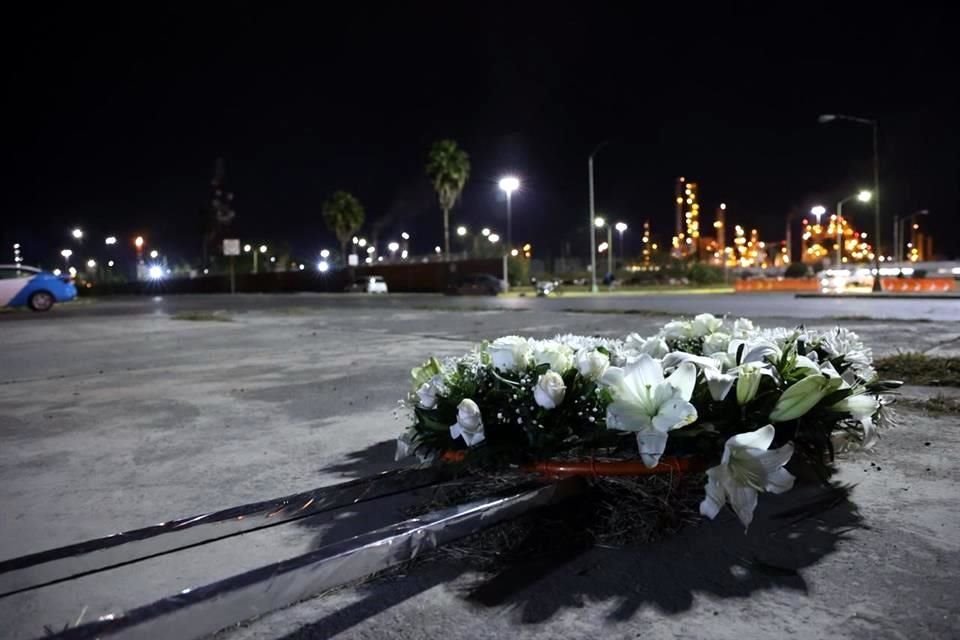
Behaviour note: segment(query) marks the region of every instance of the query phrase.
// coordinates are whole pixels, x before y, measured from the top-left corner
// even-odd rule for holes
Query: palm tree
[[[347,192],[337,191],[323,204],[322,213],[325,222],[329,229],[334,232],[341,246],[341,254],[346,264],[347,259],[346,245],[362,226],[365,216],[363,207],[356,197]]]
[[[443,214],[445,256],[448,261],[450,257],[449,213],[459,198],[469,177],[470,167],[469,156],[452,140],[447,139],[435,142],[429,153],[426,168],[427,176],[432,180]]]

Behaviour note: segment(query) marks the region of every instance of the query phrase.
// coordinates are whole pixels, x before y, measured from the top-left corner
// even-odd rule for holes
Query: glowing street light
[[[481,231],[481,235],[488,238],[491,233],[490,229],[485,227]]]
[[[91,269],[95,268],[97,263],[94,259],[89,259],[86,264],[87,268]]]
[[[519,189],[520,185],[519,179],[514,176],[505,176],[499,180],[499,188],[506,193],[507,203],[507,245],[512,247],[512,232],[511,209],[511,197],[513,192]]]
[[[79,228],[74,228],[71,233],[72,237],[80,241],[83,237],[83,231]]]
[[[330,251],[328,249],[324,249],[320,251],[320,257],[324,259],[328,259],[330,255]]]
[[[357,242],[358,246],[362,248],[366,246],[368,241],[364,238],[359,238]]]
[[[107,264],[108,267],[113,267],[115,263],[114,260],[109,260]]]
[[[594,220],[594,224],[597,229],[607,228],[607,235],[606,248],[609,248],[612,244],[612,228],[603,217],[595,216]],[[608,268],[607,273],[613,273],[613,254],[611,250],[607,255]],[[602,253],[604,251],[598,248],[598,249],[598,253]]]
[[[116,245],[117,243],[117,238],[114,236],[109,236],[105,238],[105,244],[108,245]]]
[[[842,265],[842,253],[843,243],[842,230],[843,214],[842,216],[843,205],[847,202],[854,200],[865,203],[870,201],[873,194],[867,190],[862,190],[857,193],[841,200],[837,204],[836,224],[837,230],[837,269]],[[879,247],[875,247],[875,251],[879,252]],[[875,288],[876,282],[880,281],[875,278]],[[880,262],[876,260],[877,266]]]
[[[326,273],[330,267],[329,263],[325,260],[321,260],[317,265],[317,268],[320,273]]]
[[[245,244],[243,248],[244,253],[248,253],[252,250],[252,246],[249,244]]]
[[[148,275],[150,279],[155,280],[159,280],[163,278],[164,274],[163,268],[158,265],[151,265],[148,270]]]
[[[68,249],[63,249],[60,253],[60,254],[65,260],[69,260],[73,253],[72,250]]]
[[[156,250],[152,250],[149,255],[153,259],[155,259],[159,257],[159,252]]]
[[[606,225],[605,220],[603,217],[597,216],[594,220],[594,224],[597,229],[602,228]]]
[[[820,226],[821,218],[826,212],[826,208],[821,205],[817,205],[811,208],[811,214],[816,217],[816,224]]]
[[[141,250],[144,244],[144,238],[141,236],[137,236],[134,241],[134,244],[138,251]]]
[[[401,238],[404,240],[409,240],[410,238],[410,234],[406,232],[402,232],[401,234]]]
[[[267,245],[263,244],[261,244],[258,249],[261,254],[263,254],[267,253],[268,249]]]
[[[493,233],[492,233],[487,236],[489,241],[493,244],[497,243],[500,239],[500,238],[499,234]]]
[[[510,251],[510,255],[513,257],[517,257],[519,254],[519,250],[517,249],[513,249]]]
[[[619,234],[620,248],[620,252],[621,268],[623,268],[624,260],[624,245],[623,236],[624,232],[628,229],[628,225],[623,221],[615,223],[615,228]]]
[[[468,231],[466,227],[461,225],[457,227],[456,232],[458,236],[462,237],[466,235]]]

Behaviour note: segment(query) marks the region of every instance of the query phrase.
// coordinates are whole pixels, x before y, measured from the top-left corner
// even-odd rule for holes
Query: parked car
[[[26,306],[35,311],[48,311],[56,302],[66,302],[77,298],[77,289],[68,276],[60,277],[37,268],[14,264],[16,265],[0,265],[0,307],[9,307]]]
[[[504,291],[505,287],[502,281],[489,274],[466,274],[452,281],[447,287],[446,293],[450,295],[496,295]]]
[[[381,293],[386,294],[388,290],[387,284],[382,276],[366,276],[368,277],[359,278],[345,288],[345,292],[355,292],[377,294]]]

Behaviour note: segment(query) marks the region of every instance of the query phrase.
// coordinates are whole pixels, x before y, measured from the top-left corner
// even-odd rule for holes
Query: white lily
[[[701,515],[714,519],[725,504],[729,503],[746,528],[751,523],[759,492],[783,493],[793,487],[795,477],[783,468],[793,454],[793,445],[789,443],[775,450],[768,450],[776,431],[771,424],[754,431],[737,435],[727,439],[720,465],[711,468],[707,472],[706,496],[700,506]]]
[[[695,316],[691,324],[691,329],[694,337],[700,337],[707,336],[720,330],[723,326],[723,319],[715,316],[709,313],[703,313]]]
[[[607,370],[601,379],[601,383],[610,389],[614,398],[607,410],[607,427],[616,430],[636,432],[638,445],[642,460],[647,467],[655,467],[665,449],[669,431],[688,425],[697,419],[697,409],[689,402],[696,382],[696,368],[692,363],[684,362],[669,377],[665,378],[660,363],[645,354],[625,369],[612,367]]]
[[[638,354],[646,354],[654,358],[661,358],[668,354],[669,349],[663,337],[655,336],[648,338],[643,338],[639,334],[633,333],[625,339],[625,346],[628,351]]]
[[[738,405],[742,406],[752,401],[755,397],[758,391],[762,376],[769,373],[768,367],[765,363],[755,362],[747,362],[737,368],[736,396]]]

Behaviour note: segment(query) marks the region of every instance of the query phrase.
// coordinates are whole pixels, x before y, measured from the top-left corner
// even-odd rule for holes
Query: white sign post
[[[223,255],[230,257],[230,290],[231,294],[235,294],[235,256],[240,255],[240,243],[239,239],[223,239]]]

